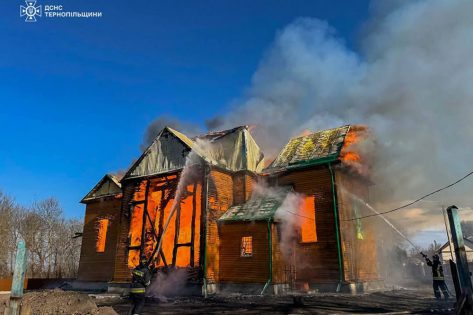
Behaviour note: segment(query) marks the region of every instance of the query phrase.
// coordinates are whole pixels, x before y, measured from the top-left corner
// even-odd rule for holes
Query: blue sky
[[[78,202],[105,173],[127,167],[140,153],[139,147],[148,124],[158,116],[167,115],[202,125],[205,120],[225,111],[232,100],[240,96],[250,84],[251,77],[278,31],[298,17],[315,17],[329,22],[346,41],[348,46],[355,50],[359,32],[369,13],[369,3],[365,1],[284,1],[278,0],[244,1],[182,1],[38,0],[38,4],[62,4],[65,10],[102,11],[104,16],[99,19],[53,19],[39,18],[37,23],[26,23],[19,16],[19,7],[24,1],[1,1],[0,37],[1,41],[0,58],[0,128],[2,143],[0,147],[0,190],[14,197],[20,204],[27,205],[36,200],[52,196],[58,198],[68,216],[82,218],[84,209]]]

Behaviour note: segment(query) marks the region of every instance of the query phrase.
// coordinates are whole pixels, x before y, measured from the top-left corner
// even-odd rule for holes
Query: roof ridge
[[[325,129],[320,129],[316,131],[314,131],[307,135],[296,136],[289,139],[289,142],[296,139],[307,137],[311,135],[318,134],[316,133],[326,132],[330,131],[335,130],[346,127],[351,128],[349,127],[354,126],[351,124],[350,124],[341,125],[341,126]]]

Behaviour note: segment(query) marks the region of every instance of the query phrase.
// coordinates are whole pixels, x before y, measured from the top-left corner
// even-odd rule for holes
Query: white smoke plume
[[[285,198],[283,202],[276,212],[274,218],[280,224],[281,232],[279,243],[282,255],[286,261],[290,261],[292,256],[294,256],[293,250],[294,250],[295,243],[299,241],[298,231],[300,230],[301,218],[299,212],[301,205],[303,199],[301,195],[291,191]]]
[[[166,301],[166,297],[170,297],[184,294],[186,290],[187,278],[187,269],[171,269],[165,272],[158,272],[157,276],[152,282],[146,293],[147,296],[157,298],[161,300]]]
[[[261,198],[272,198],[283,201],[275,213],[274,219],[279,225],[280,232],[278,240],[278,244],[285,261],[291,261],[294,257],[294,246],[299,240],[299,234],[302,222],[300,212],[303,199],[303,195],[292,191],[288,192],[286,188],[275,186],[269,186],[264,182],[259,182],[254,185],[251,198],[249,201],[250,203]]]
[[[469,146],[473,137],[473,42],[472,0],[418,0],[413,1],[376,1],[372,3],[372,16],[366,24],[360,39],[360,51],[349,50],[333,28],[326,22],[311,18],[300,18],[281,30],[252,78],[252,84],[245,96],[235,101],[229,114],[219,119],[224,123],[219,127],[230,127],[243,124],[256,124],[255,136],[267,155],[274,155],[288,139],[305,129],[316,130],[348,124],[364,124],[369,126],[377,138],[377,144],[373,178],[372,202],[379,211],[416,198],[441,186],[448,184],[472,169],[473,153]],[[431,199],[432,203],[416,204],[415,208],[423,207],[425,213],[422,222],[442,223],[439,208],[441,204],[464,206],[473,205],[470,179],[452,189]],[[403,217],[402,212],[397,212],[390,217]],[[411,232],[416,231],[417,226],[410,226]]]

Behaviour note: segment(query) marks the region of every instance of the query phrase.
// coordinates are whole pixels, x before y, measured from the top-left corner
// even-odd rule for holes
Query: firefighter
[[[440,289],[443,294],[445,299],[449,299],[449,294],[447,286],[445,282],[442,264],[441,265],[440,259],[438,254],[434,254],[431,261],[425,254],[421,253],[425,259],[428,266],[431,266],[432,270],[433,282],[433,286],[434,294],[436,299],[441,299],[441,294]]]
[[[146,287],[150,286],[151,278],[151,274],[146,257],[140,257],[140,263],[132,272],[131,295],[133,306],[129,314],[136,315],[140,315],[143,309],[145,302],[145,295]]]

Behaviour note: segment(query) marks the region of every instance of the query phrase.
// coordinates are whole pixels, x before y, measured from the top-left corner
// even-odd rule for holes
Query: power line
[[[352,221],[381,215],[397,211],[408,207],[422,200],[439,192],[449,188],[459,183],[468,177],[472,175],[473,175],[473,171],[472,171],[456,181],[446,186],[436,190],[421,197],[411,202],[397,208],[382,212],[377,212],[379,213],[358,217],[349,219],[341,220],[344,221]],[[287,212],[300,217],[311,220],[315,221],[315,219],[310,217],[305,216],[291,211],[286,209],[283,209]]]
[[[313,218],[302,215],[299,214],[286,209],[284,209],[285,211],[297,216],[307,219],[315,221],[315,219]]]
[[[344,221],[352,221],[381,215],[397,211],[408,207],[422,200],[439,192],[449,188],[459,183],[468,177],[472,175],[473,175],[473,171],[472,171],[467,174],[461,178],[450,184],[425,195],[413,201],[399,207],[393,209],[378,213],[359,217],[349,219],[341,220]],[[284,209],[285,211],[297,216],[315,221],[314,219],[306,216],[301,215],[297,213]]]
[[[468,177],[472,175],[473,175],[473,171],[472,171],[467,174],[461,178],[450,184],[425,195],[413,201],[399,207],[386,211],[359,217],[343,220],[346,221],[352,221],[381,215],[397,211],[408,207],[422,200],[439,192],[449,188],[459,183]]]

